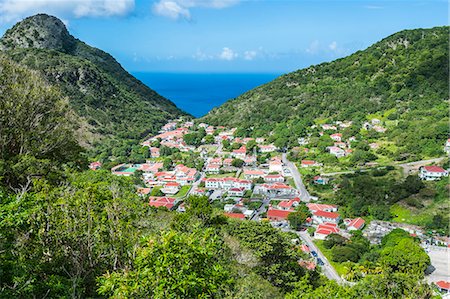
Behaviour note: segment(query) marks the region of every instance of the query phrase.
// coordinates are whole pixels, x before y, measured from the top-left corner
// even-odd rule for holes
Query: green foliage
[[[157,238],[150,238],[145,240],[145,244],[139,251],[133,263],[133,270],[109,273],[102,276],[99,280],[99,293],[114,298],[196,298],[221,298],[226,290],[232,287],[233,282],[230,276],[230,272],[227,268],[223,246],[219,238],[215,235],[213,230],[203,230],[188,234],[177,232],[168,232]]]
[[[0,44],[10,41],[2,53],[19,64],[34,70],[45,78],[47,82],[61,91],[62,95],[68,98],[71,109],[78,115],[80,139],[95,146],[91,154],[96,156],[100,155],[109,156],[112,149],[128,140],[135,143],[150,133],[155,133],[168,120],[184,114],[171,102],[161,96],[125,71],[112,56],[98,49],[89,46],[70,35],[60,20],[44,15],[39,15],[28,18],[17,24],[0,40]],[[27,31],[29,27],[42,31],[50,30],[46,27],[55,25],[62,27],[58,29],[64,33],[58,36],[49,35],[46,40],[64,45],[71,45],[55,48],[45,44],[39,49],[33,48],[34,42],[29,45],[15,43],[23,38],[23,30]],[[29,38],[36,39],[30,34]]]
[[[385,134],[400,149],[391,155],[396,159],[418,159],[422,156],[437,156],[442,154],[442,146],[448,135],[448,107],[449,90],[448,86],[449,68],[448,63],[449,27],[437,27],[430,29],[405,30],[394,34],[376,43],[365,50],[357,52],[347,57],[328,63],[313,66],[281,76],[269,83],[254,89],[226,103],[207,114],[202,120],[213,125],[225,125],[239,127],[246,130],[248,136],[258,137],[273,132],[270,141],[281,147],[297,145],[297,137],[304,137],[308,126],[316,119],[341,120],[352,120],[356,124],[344,132],[345,137],[357,135],[367,115],[394,109],[395,113],[389,114],[386,118],[398,120],[398,125],[389,128]],[[362,162],[372,157],[367,154],[358,153],[357,162]]]
[[[0,173],[1,182],[15,189],[20,187],[26,190],[33,178],[45,176],[56,179],[61,173],[62,164],[70,162],[83,163],[80,156],[81,150],[74,136],[74,117],[70,113],[66,101],[56,89],[49,86],[36,74],[2,56],[0,60],[0,162],[1,166]]]
[[[114,177],[107,171],[88,172],[71,175],[65,186],[54,188],[42,181],[37,182],[35,188],[36,192],[27,194],[22,197],[1,197],[0,212],[0,292],[5,298],[60,297],[82,298],[96,296],[96,277],[108,271],[128,268],[133,260],[137,246],[142,235],[154,231],[158,231],[169,219],[163,219],[157,215],[151,215],[151,211],[137,196],[129,178]]]
[[[239,168],[243,166],[244,162],[243,160],[236,158],[232,160],[232,166],[237,167]]]
[[[297,262],[298,258],[297,253],[289,247],[291,247],[289,239],[283,235],[277,230],[266,223],[258,223],[251,221],[238,221],[232,222],[225,228],[228,233],[239,240],[241,245],[253,251],[259,262],[255,269],[256,273],[262,276],[275,286],[280,287],[283,291],[288,291],[292,289],[292,283],[296,282],[305,274],[305,270],[299,266]]]

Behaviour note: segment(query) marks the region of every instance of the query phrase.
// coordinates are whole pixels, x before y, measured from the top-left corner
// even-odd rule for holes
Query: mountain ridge
[[[98,139],[109,137],[119,140],[124,139],[138,140],[150,133],[155,133],[166,120],[187,114],[177,108],[175,104],[160,95],[127,72],[111,55],[99,49],[92,47],[70,35],[62,21],[55,17],[44,14],[39,14],[24,19],[7,31],[0,41],[0,49],[2,53],[12,60],[33,70],[40,72],[50,84],[56,85],[69,99],[71,106],[82,121],[79,128],[83,128],[83,137],[81,141],[87,145],[94,145],[98,143]]]
[[[215,125],[236,126],[242,128],[246,135],[257,137],[273,132],[272,141],[279,140],[278,144],[282,146],[296,146],[298,137],[302,137],[312,124],[323,121],[337,121],[352,120],[358,122],[364,122],[370,114],[388,111],[394,108],[400,126],[392,131],[390,138],[400,143],[402,134],[408,133],[411,143],[404,151],[411,150],[413,142],[425,143],[412,135],[421,127],[442,125],[444,120],[448,120],[446,109],[448,102],[448,44],[449,26],[426,29],[404,30],[393,34],[365,49],[334,61],[312,66],[283,75],[268,83],[249,91],[211,111],[200,120]],[[434,141],[442,142],[445,138],[438,127],[439,136],[433,136]],[[425,120],[424,116],[431,113],[432,117]],[[432,133],[424,132],[425,138]]]

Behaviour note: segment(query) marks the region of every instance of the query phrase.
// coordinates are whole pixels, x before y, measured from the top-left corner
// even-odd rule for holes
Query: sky
[[[344,1],[304,0],[151,0],[0,0],[0,31],[1,35],[16,22],[34,13],[48,13],[61,18],[73,35],[86,43],[110,53],[130,72],[191,72],[280,73],[292,71],[315,64],[336,59],[366,48],[372,44],[400,30],[448,25],[448,2],[441,0],[366,1],[362,0]]]

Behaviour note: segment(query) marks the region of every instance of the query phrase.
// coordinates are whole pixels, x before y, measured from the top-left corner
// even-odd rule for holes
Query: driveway
[[[430,282],[436,282],[442,280],[446,281],[450,281],[450,248],[446,247],[430,246],[428,254],[431,260],[431,264],[435,269],[431,274],[426,276],[426,279]]]

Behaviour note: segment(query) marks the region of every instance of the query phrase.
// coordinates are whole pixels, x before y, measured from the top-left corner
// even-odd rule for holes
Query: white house
[[[445,144],[444,149],[444,151],[448,154],[450,154],[450,139],[448,139]]]
[[[228,195],[231,196],[240,197],[244,196],[246,189],[244,187],[240,187],[238,188],[232,188],[228,190]]]
[[[342,139],[342,134],[340,133],[334,133],[336,134],[332,134],[331,133],[330,138],[337,142],[340,142]]]
[[[329,212],[322,210],[318,210],[320,211],[313,212],[313,214],[312,218],[314,222],[319,224],[322,223],[333,223],[338,224],[340,219],[340,215],[337,213],[333,212]]]
[[[327,147],[328,151],[329,149],[330,154],[334,155],[338,158],[344,157],[346,153],[344,150],[338,147],[334,146]]]
[[[333,233],[339,233],[340,230],[339,229],[335,223],[322,223],[324,224],[319,224],[314,234],[314,238],[316,239],[323,240],[329,235]]]
[[[205,184],[205,188],[210,189],[223,189],[228,190],[232,188],[239,188],[243,187],[246,190],[251,190],[252,188],[252,182],[248,180],[243,180],[235,178],[228,177],[226,178],[208,178],[204,180]]]
[[[220,165],[216,164],[208,164],[205,168],[205,172],[207,173],[218,174],[220,171]]]
[[[269,172],[282,172],[283,170],[283,164],[281,160],[282,159],[277,158],[273,158],[269,163]]]
[[[244,169],[244,171],[243,171],[245,179],[250,180],[259,178],[264,176],[265,174],[266,173],[262,170],[256,169]]]
[[[272,144],[268,145],[259,145],[259,146],[261,153],[267,153],[274,152],[277,148]]]
[[[447,171],[442,168],[438,166],[423,166],[418,169],[420,169],[419,176],[422,180],[432,181],[441,179],[441,177],[447,177],[448,175],[448,171]]]
[[[283,182],[284,182],[284,177],[280,174],[269,174],[264,177],[264,181],[268,183]]]
[[[180,189],[180,184],[175,182],[169,182],[164,185],[164,187],[160,190],[165,194],[176,194]]]

